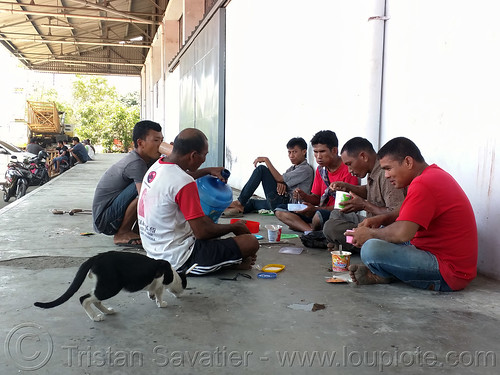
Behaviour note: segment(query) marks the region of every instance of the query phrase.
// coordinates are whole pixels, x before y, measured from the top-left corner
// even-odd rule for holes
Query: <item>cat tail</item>
[[[74,295],[79,289],[83,283],[88,273],[92,267],[94,263],[94,258],[90,258],[81,265],[78,270],[71,284],[65,293],[55,300],[50,302],[45,303],[41,302],[35,302],[34,305],[41,308],[52,308],[61,305]]]

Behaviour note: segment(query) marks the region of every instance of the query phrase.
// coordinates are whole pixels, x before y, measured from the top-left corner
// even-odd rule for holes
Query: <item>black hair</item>
[[[301,137],[295,137],[291,139],[290,139],[287,144],[286,146],[288,150],[289,149],[296,147],[294,146],[300,146],[298,147],[302,150],[307,150],[307,144],[305,140]]]
[[[329,149],[333,149],[334,147],[338,147],[338,139],[334,131],[328,130],[323,130],[318,132],[317,132],[310,141],[313,146],[317,144],[323,144],[327,145]]]
[[[175,138],[173,144],[173,151],[181,156],[186,155],[194,151],[200,153],[203,151],[208,140],[205,134],[201,131],[197,129],[193,128],[187,128],[180,132]]]
[[[36,143],[37,139],[34,137],[33,136],[30,140],[30,143]]]
[[[76,136],[72,138],[72,141],[75,141],[80,142],[79,137],[76,137]]]
[[[134,147],[137,148],[138,146],[138,140],[141,139],[145,140],[146,137],[150,129],[159,132],[163,131],[162,130],[161,125],[157,123],[149,120],[143,120],[136,123],[133,130],[133,137]]]
[[[390,156],[394,160],[398,161],[399,163],[403,162],[406,156],[412,157],[415,161],[420,162],[425,162],[425,161],[420,151],[413,141],[407,138],[403,137],[398,137],[389,141],[378,151],[378,155],[380,159],[386,156]]]
[[[375,154],[375,151],[371,142],[364,138],[360,137],[354,137],[345,143],[342,148],[341,154],[345,152],[352,156],[358,156],[363,150],[371,154]]]

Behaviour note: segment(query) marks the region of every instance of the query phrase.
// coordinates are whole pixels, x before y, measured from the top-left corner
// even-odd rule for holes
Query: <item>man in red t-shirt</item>
[[[332,131],[328,130],[324,130],[316,133],[311,140],[316,161],[318,165],[310,195],[298,188],[294,191],[293,196],[307,206],[304,210],[296,212],[289,212],[286,205],[281,205],[276,208],[275,214],[278,219],[289,226],[293,230],[307,232],[305,231],[317,230],[321,229],[324,223],[328,220],[335,201],[335,192],[329,189],[330,183],[341,181],[349,183],[353,185],[358,185],[358,179],[349,173],[348,169],[338,154],[338,140],[336,134]]]
[[[353,265],[349,267],[352,280],[358,284],[388,283],[395,279],[400,280],[418,288],[443,291],[452,291],[464,289],[476,275],[478,246],[477,229],[474,214],[467,196],[452,176],[434,164],[428,165],[415,144],[407,138],[401,137],[392,139],[378,151],[381,166],[385,171],[385,175],[396,188],[408,187],[408,191],[397,218],[392,214],[376,216],[365,220],[354,231],[354,244],[361,247],[361,259],[364,265]],[[402,244],[409,241],[410,245]]]

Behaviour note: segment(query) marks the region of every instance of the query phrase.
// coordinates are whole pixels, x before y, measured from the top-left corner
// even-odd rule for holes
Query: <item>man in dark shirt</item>
[[[55,173],[59,173],[60,171],[60,165],[63,160],[68,161],[69,161],[69,154],[68,147],[64,145],[64,141],[58,141],[58,147],[56,147],[57,152],[58,150],[59,156],[55,157],[50,164],[49,167],[50,168],[55,165]]]
[[[29,143],[26,148],[26,151],[35,155],[39,155],[37,154],[42,150],[44,150],[43,146],[42,148],[37,142],[36,144],[36,138],[31,138]]]
[[[284,174],[280,174],[273,165],[268,157],[257,157],[254,162],[254,170],[250,178],[243,188],[237,200],[233,201],[229,208],[225,210],[223,215],[227,217],[232,216],[239,216],[243,213],[246,213],[262,209],[273,210],[279,205],[288,203],[295,189],[299,188],[309,193],[314,177],[314,169],[306,161],[307,143],[303,138],[297,137],[289,140],[286,146],[288,150],[288,156],[292,164]],[[250,198],[261,183],[266,197],[266,200],[254,199]]]
[[[132,230],[137,218],[137,202],[144,175],[148,169],[160,156],[158,149],[163,139],[161,126],[156,122],[145,120],[137,123],[134,128],[133,135],[134,149],[123,158],[108,169],[101,178],[96,188],[92,207],[94,228],[96,232],[114,236],[114,244],[141,247],[141,241],[138,234]]]
[[[84,146],[85,145],[81,144],[78,137],[73,137],[72,139],[73,143],[73,147],[69,149],[69,151],[71,155],[70,161],[70,165],[73,166],[76,162],[80,163],[84,163],[90,160],[87,151]]]

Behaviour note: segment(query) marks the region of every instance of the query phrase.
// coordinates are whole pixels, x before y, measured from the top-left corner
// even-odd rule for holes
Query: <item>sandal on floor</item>
[[[134,248],[143,249],[142,243],[133,243],[142,240],[139,238],[132,238],[134,239],[130,239],[128,242],[124,243],[115,243],[116,246]]]
[[[238,210],[239,209],[233,208],[227,208],[221,215],[221,217],[230,218],[234,218],[243,217],[243,213]]]

